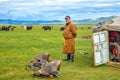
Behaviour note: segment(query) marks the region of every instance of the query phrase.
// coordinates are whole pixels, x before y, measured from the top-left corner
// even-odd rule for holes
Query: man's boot
[[[67,58],[63,61],[69,61],[70,59],[70,54],[67,54]]]
[[[73,62],[74,60],[74,53],[71,53],[70,56],[69,62]]]

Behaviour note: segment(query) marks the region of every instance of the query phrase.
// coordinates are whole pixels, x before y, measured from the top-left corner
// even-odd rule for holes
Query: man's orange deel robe
[[[74,38],[75,38],[77,34],[76,33],[76,28],[75,23],[74,25],[71,21],[65,28],[63,34],[64,39],[63,42],[63,52],[64,54],[68,54],[74,52],[75,52],[75,42]]]

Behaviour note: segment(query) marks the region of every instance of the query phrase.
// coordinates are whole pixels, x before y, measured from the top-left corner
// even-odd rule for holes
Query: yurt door
[[[109,43],[108,32],[107,31],[103,31],[101,32],[93,33],[93,41],[94,55],[94,64],[95,66],[103,64],[107,62],[109,62],[109,45],[108,41]]]

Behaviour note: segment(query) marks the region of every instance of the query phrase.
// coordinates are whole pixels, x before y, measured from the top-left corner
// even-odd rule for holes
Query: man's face
[[[66,23],[72,22],[71,21],[71,19],[69,18],[65,18]]]

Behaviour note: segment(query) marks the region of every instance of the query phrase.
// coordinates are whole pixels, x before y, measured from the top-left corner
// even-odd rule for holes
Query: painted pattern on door
[[[107,62],[109,62],[109,42],[108,44],[109,41],[108,36],[108,32],[107,31],[103,31],[101,32],[93,33],[93,40],[94,54],[94,64],[95,66],[103,64]]]

